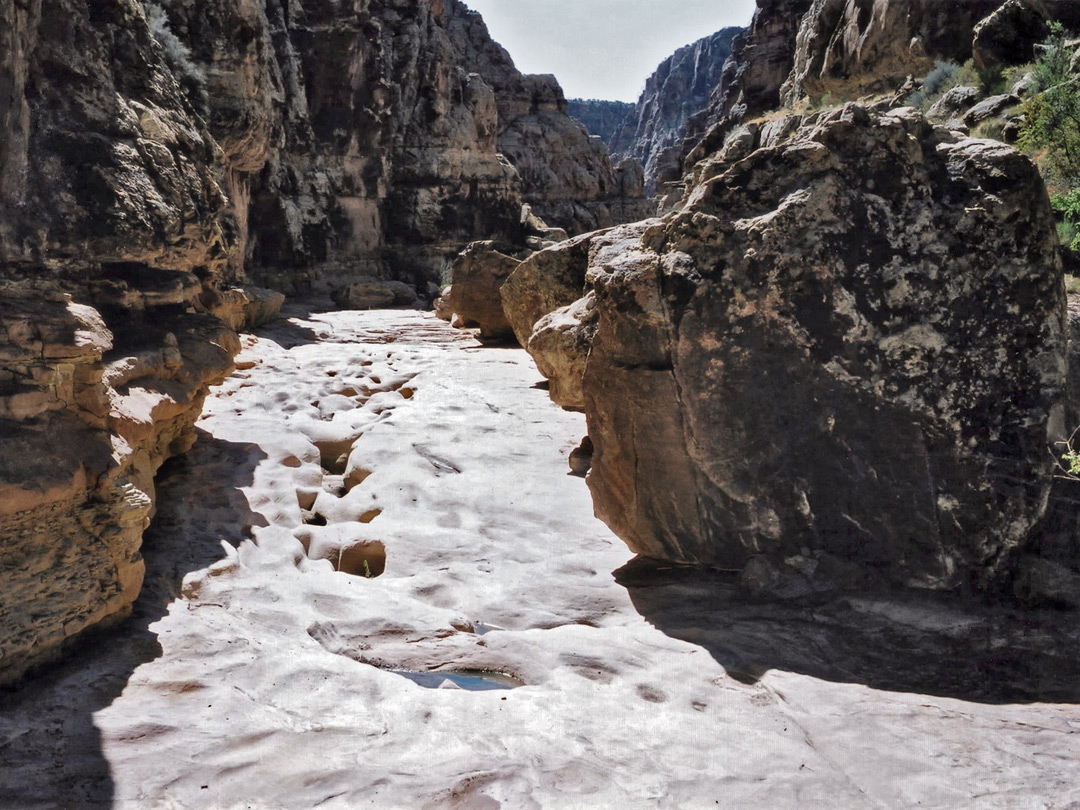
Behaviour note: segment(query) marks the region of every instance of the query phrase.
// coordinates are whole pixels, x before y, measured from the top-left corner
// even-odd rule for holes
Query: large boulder
[[[538,321],[526,346],[539,371],[549,381],[549,396],[553,402],[568,410],[583,411],[585,407],[585,397],[582,382],[596,328],[596,313],[593,297],[589,295],[547,314]]]
[[[751,561],[780,569],[798,563],[800,572],[858,569],[864,574],[920,588],[984,587],[1004,575],[1044,509],[1053,465],[1047,449],[1062,431],[1065,370],[1065,302],[1052,213],[1039,174],[1028,159],[1010,147],[934,128],[910,108],[879,115],[855,104],[807,118],[793,134],[739,160],[715,162],[688,196],[684,210],[654,224],[614,255],[592,255],[588,272],[596,323],[582,385],[594,455],[589,481],[597,513],[640,555],[741,570]]]
[[[479,327],[481,339],[496,341],[513,338],[513,330],[503,311],[500,289],[510,275],[520,265],[520,260],[499,250],[499,246],[489,240],[471,244],[458,256],[452,267],[452,281],[448,296],[448,309],[455,315],[457,325]]]
[[[974,28],[973,59],[976,67],[981,69],[994,66],[1023,64],[1034,60],[1035,46],[1047,37],[1049,30],[1045,8],[1041,8],[1041,0],[1007,0],[999,8],[978,23]]]
[[[582,296],[589,259],[589,249],[596,234],[585,234],[537,252],[519,264],[501,287],[502,309],[520,345],[527,346],[535,325],[546,314],[575,301]]]

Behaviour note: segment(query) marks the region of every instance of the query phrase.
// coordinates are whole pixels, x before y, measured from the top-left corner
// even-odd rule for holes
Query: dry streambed
[[[198,446],[160,476],[160,512],[147,539],[148,581],[136,618],[123,633],[102,638],[80,657],[5,701],[0,719],[0,808],[605,808],[808,807],[1067,808],[1080,797],[1073,766],[1080,756],[1080,712],[1072,679],[1076,633],[1052,617],[969,611],[897,597],[800,608],[746,603],[722,580],[626,569],[626,547],[593,517],[585,484],[567,473],[567,456],[584,432],[583,418],[551,406],[524,351],[488,349],[423,313],[302,313],[247,339],[237,372],[209,398]]]

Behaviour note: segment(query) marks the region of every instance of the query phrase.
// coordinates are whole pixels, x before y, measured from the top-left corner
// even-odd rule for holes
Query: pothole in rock
[[[377,540],[365,540],[343,543],[339,540],[324,537],[319,533],[298,531],[295,535],[303,547],[306,556],[311,560],[328,560],[338,572],[369,579],[380,576],[385,572],[387,556],[385,543]],[[312,523],[308,525],[326,525]],[[323,517],[316,514],[317,519]]]
[[[390,669],[386,671],[405,677],[424,688],[435,689],[455,688],[467,691],[488,691],[512,689],[526,685],[523,681],[504,673],[482,670],[433,671],[421,672],[396,669]]]
[[[322,483],[322,489],[335,497],[340,498],[347,494],[348,490],[345,484],[345,476],[342,474],[330,474],[328,473],[323,476]]]
[[[316,526],[327,526],[328,522],[326,517],[320,513],[303,509],[301,510],[303,522],[307,525]]]
[[[372,471],[359,467],[354,467],[346,471],[343,481],[346,491],[350,491],[357,486],[364,482],[372,473]]]
[[[319,451],[321,467],[330,475],[345,475],[348,459],[355,438],[337,440],[322,440],[313,442]]]

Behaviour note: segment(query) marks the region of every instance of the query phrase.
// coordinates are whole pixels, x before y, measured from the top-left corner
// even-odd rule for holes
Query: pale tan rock
[[[584,411],[586,399],[581,385],[596,327],[596,317],[593,297],[589,295],[542,317],[535,325],[527,347],[537,365],[537,369],[548,379],[550,396],[553,402],[569,410]]]
[[[206,309],[235,331],[250,330],[269,323],[277,318],[285,301],[285,295],[279,292],[249,285],[233,287],[218,293],[212,293],[206,296],[210,302]]]
[[[479,326],[481,339],[502,340],[513,336],[513,330],[504,313],[500,289],[510,275],[520,265],[520,260],[501,251],[496,243],[488,241],[470,244],[459,256],[452,267],[452,281],[448,296],[448,306],[462,326]]]
[[[582,235],[535,253],[519,264],[510,275],[500,289],[503,310],[520,345],[527,346],[535,325],[543,316],[580,298],[583,291],[590,247],[593,235]]]

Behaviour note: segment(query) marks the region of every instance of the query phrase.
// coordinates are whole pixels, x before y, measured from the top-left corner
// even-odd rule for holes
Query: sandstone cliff
[[[651,193],[655,190],[658,177],[678,168],[681,156],[679,148],[685,135],[686,124],[691,117],[707,106],[712,91],[719,82],[735,38],[743,33],[745,29],[732,27],[724,29],[678,50],[660,65],[649,79],[633,111],[626,116],[609,141],[610,150],[619,157],[635,157],[644,166],[647,190]]]
[[[481,75],[494,90],[499,110],[498,150],[515,166],[521,177],[523,198],[547,224],[576,234],[617,223],[634,221],[650,214],[655,206],[646,198],[639,172],[631,165],[613,165],[606,146],[600,137],[592,137],[582,124],[568,115],[568,104],[555,76],[520,75],[506,51],[492,41],[479,14],[466,11],[454,0],[458,12],[450,20],[450,33],[464,63]]]
[[[93,4],[0,2],[0,28],[6,41],[0,71],[3,131],[0,135],[0,432],[0,569],[5,583],[0,602],[0,683],[14,679],[86,628],[125,614],[143,578],[139,542],[153,509],[153,476],[164,458],[189,447],[206,385],[225,376],[238,345],[234,332],[208,311],[243,301],[223,288],[236,278],[239,228],[225,193],[226,177],[222,152],[183,93],[150,32],[141,2],[126,0]]]
[[[641,191],[615,170],[605,148],[566,115],[566,102],[554,78],[521,75],[504,49],[491,39],[481,17],[456,0],[378,0],[361,6],[340,0],[294,4],[273,0],[265,4],[231,0],[210,4],[171,0],[162,6],[169,32],[178,38],[202,80],[210,128],[225,150],[230,197],[236,206],[248,270],[257,280],[285,290],[334,289],[364,279],[394,279],[410,283],[423,295],[445,276],[452,258],[466,243],[479,238],[519,239],[520,203],[529,202],[552,223],[576,232],[637,217]]]

